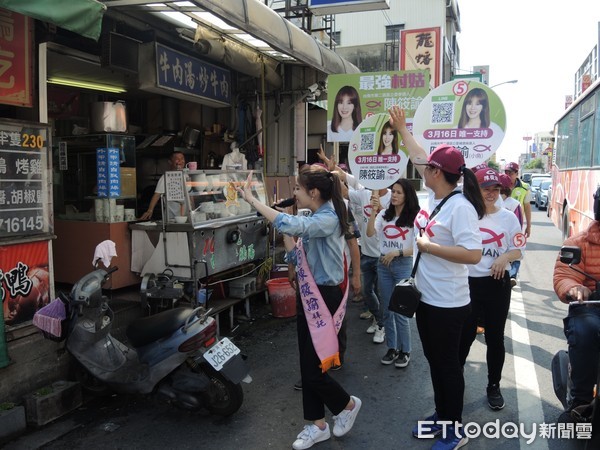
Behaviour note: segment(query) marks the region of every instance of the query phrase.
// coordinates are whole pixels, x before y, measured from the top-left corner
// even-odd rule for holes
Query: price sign
[[[168,201],[174,201],[181,202],[185,201],[184,180],[182,171],[166,171],[165,174],[166,192],[166,196]]]
[[[49,216],[47,155],[48,151],[48,127],[41,125],[6,120],[0,122],[0,238],[27,235],[41,234],[49,231],[49,226],[47,218]]]

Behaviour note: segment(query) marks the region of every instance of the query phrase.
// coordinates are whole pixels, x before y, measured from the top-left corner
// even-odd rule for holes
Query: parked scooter
[[[63,301],[68,302],[71,311],[67,341],[67,348],[80,364],[80,377],[84,387],[107,386],[114,391],[124,393],[155,394],[180,407],[193,410],[204,407],[214,414],[226,416],[236,413],[243,401],[243,391],[240,385],[241,380],[249,383],[251,379],[239,349],[227,338],[217,341],[217,325],[215,320],[204,307],[193,308],[177,308],[133,321],[127,328],[126,335],[132,347],[128,347],[112,336],[111,332],[114,316],[109,306],[107,297],[102,295],[102,286],[115,269],[108,270],[98,269],[86,275],[74,285],[68,298],[63,294]]]
[[[594,390],[592,402],[588,405],[578,406],[570,410],[572,382],[570,376],[570,366],[568,352],[560,349],[553,357],[551,367],[554,391],[565,410],[559,421],[565,421],[581,423],[591,423],[592,438],[586,444],[586,448],[595,449],[600,447],[600,360],[599,362],[598,379]],[[573,246],[563,246],[560,251],[560,260],[574,270],[593,280],[596,284],[595,289],[583,304],[600,304],[600,281],[588,274],[573,266],[581,262],[581,249]],[[570,305],[576,305],[581,303],[575,300],[570,302]]]

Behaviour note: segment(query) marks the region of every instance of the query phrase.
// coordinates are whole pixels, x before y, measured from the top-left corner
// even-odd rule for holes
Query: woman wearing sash
[[[301,371],[304,418],[311,423],[307,424],[292,445],[297,450],[310,448],[315,444],[329,439],[331,435],[329,424],[325,421],[325,405],[334,416],[333,434],[337,437],[345,435],[352,427],[361,406],[360,399],[347,393],[328,373],[329,369],[340,364],[337,334],[344,318],[348,290],[347,263],[344,257],[344,232],[347,228],[347,213],[341,190],[341,184],[337,175],[321,167],[305,165],[300,170],[294,190],[297,208],[310,209],[311,213],[308,217],[285,214],[260,203],[252,194],[250,187],[252,173],[239,193],[283,235],[288,260],[296,266],[298,288],[296,292],[300,303],[297,318],[297,329]],[[299,238],[297,243],[293,237]]]
[[[459,354],[462,327],[471,312],[467,265],[478,263],[481,258],[482,246],[478,220],[483,217],[485,207],[476,177],[470,169],[466,168],[464,159],[460,151],[449,145],[440,145],[428,155],[414,138],[406,126],[405,111],[398,107],[391,107],[390,112],[392,125],[399,131],[413,164],[422,177],[429,193],[428,201],[424,203],[415,220],[416,249],[421,255],[415,278],[417,287],[423,293],[416,314],[416,321],[425,356],[428,360],[434,394],[435,412],[423,421],[419,421],[413,429],[413,437],[428,438],[439,435],[440,439],[432,446],[432,450],[448,450],[460,448],[468,442],[468,438],[462,429],[463,398],[465,385]],[[462,191],[457,185],[462,176],[463,180]]]

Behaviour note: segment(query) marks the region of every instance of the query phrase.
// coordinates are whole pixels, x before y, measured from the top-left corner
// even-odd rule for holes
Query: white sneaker
[[[377,321],[375,317],[373,317],[371,325],[367,328],[366,333],[371,334],[375,333],[378,327],[377,325]]]
[[[311,447],[315,444],[329,439],[331,435],[330,430],[329,424],[327,422],[324,430],[321,430],[316,424],[305,425],[303,430],[297,437],[292,446],[296,450],[302,450],[307,449]]]
[[[374,333],[373,340],[374,343],[383,343],[385,339],[385,331],[384,327],[377,327],[377,328]]]
[[[334,423],[333,432],[334,436],[339,437],[343,436],[350,431],[360,410],[362,403],[360,399],[354,396],[350,396],[354,401],[354,408],[351,410],[344,410],[336,416],[334,416]]]

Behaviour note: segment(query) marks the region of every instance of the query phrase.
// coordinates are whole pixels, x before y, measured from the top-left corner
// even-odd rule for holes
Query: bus
[[[593,219],[593,194],[600,185],[600,80],[597,80],[568,108],[555,124],[555,143],[552,158],[552,189],[551,200],[548,206],[548,213],[555,225],[562,231],[563,239],[586,229]]]

